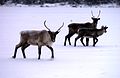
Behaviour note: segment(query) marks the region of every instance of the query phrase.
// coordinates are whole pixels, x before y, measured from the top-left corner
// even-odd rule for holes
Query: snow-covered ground
[[[120,41],[119,37],[120,29],[120,8],[77,8],[53,7],[49,8],[31,7],[0,7],[0,45],[0,78],[120,78],[120,46]],[[22,54],[20,49],[18,49],[17,57],[18,58],[14,59],[11,58],[14,52],[15,45],[19,43],[19,36],[20,38],[19,32],[23,30],[41,30],[46,29],[43,24],[44,20],[47,20],[46,24],[50,29],[54,31],[58,29],[62,24],[64,22],[65,24],[61,31],[57,36],[56,41],[53,45],[55,57],[56,58],[52,60],[50,59],[51,53],[49,49],[45,47],[42,48],[42,51],[41,60],[37,59],[38,55],[38,51],[37,46],[30,46],[30,47],[26,49],[26,54],[27,58],[23,60]],[[107,30],[108,32],[99,37],[99,41],[96,45],[96,47],[92,47],[92,39],[90,39],[90,46],[88,47],[83,47],[81,43],[78,40],[76,48],[73,46],[75,35],[71,38],[72,46],[66,45],[68,46],[63,46],[64,41],[64,37],[68,34],[68,30],[67,25],[73,22],[92,22],[91,17],[91,9],[96,17],[98,15],[98,11],[101,10],[100,19],[101,17],[101,19],[98,24],[98,28],[99,28],[103,25],[105,25],[109,27]]]

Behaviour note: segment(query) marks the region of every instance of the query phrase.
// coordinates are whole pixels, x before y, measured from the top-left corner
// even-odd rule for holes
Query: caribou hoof
[[[13,56],[11,57],[14,59],[17,57]]]
[[[53,59],[54,59],[54,56],[50,57]]]

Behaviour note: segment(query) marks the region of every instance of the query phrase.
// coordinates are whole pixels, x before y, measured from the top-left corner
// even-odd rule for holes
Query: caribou
[[[71,45],[70,38],[75,34],[77,34],[78,29],[81,28],[89,28],[96,29],[97,27],[98,20],[100,20],[99,16],[100,16],[101,11],[99,9],[99,13],[97,17],[94,16],[92,11],[91,10],[92,17],[90,18],[94,21],[91,23],[90,22],[84,23],[72,23],[68,25],[68,29],[69,31],[67,35],[65,37],[64,46],[66,46],[66,42],[68,38],[69,45]],[[86,38],[86,46],[90,45],[89,44],[89,38]]]
[[[75,39],[74,47],[75,45],[76,47],[76,43],[79,38],[82,38],[80,39],[83,45],[85,46],[84,42],[83,44],[83,39],[84,37],[89,38],[93,38],[93,46],[95,46],[98,41],[97,37],[101,36],[102,34],[108,32],[105,30],[109,27],[103,26],[101,26],[101,29],[93,29],[89,28],[88,30],[88,28],[80,29],[78,31],[78,35]]]
[[[14,55],[11,57],[16,58],[17,50],[17,49],[21,47],[22,52],[23,56],[23,58],[26,58],[25,51],[26,48],[31,45],[35,45],[38,46],[38,59],[40,59],[41,54],[41,50],[42,46],[44,46],[48,47],[51,51],[52,55],[51,58],[54,58],[54,51],[52,47],[52,43],[54,43],[56,38],[56,36],[60,31],[60,30],[64,25],[64,21],[63,24],[58,30],[54,32],[49,29],[46,25],[45,22],[46,24],[46,20],[44,21],[44,25],[48,30],[49,31],[45,30],[41,30],[39,31],[35,30],[31,30],[21,31],[21,34],[19,35],[21,35],[19,44],[17,44],[15,48]]]

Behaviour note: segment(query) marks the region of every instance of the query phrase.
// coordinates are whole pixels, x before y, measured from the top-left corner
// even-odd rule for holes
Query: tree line
[[[4,5],[7,1],[8,2],[16,4],[20,4],[31,5],[42,5],[46,3],[51,3],[49,4],[58,3],[63,3],[63,5],[66,3],[72,5],[78,5],[83,4],[91,6],[94,5],[108,4],[110,3],[113,4],[114,3],[118,5],[120,5],[120,0],[0,0],[0,5]]]

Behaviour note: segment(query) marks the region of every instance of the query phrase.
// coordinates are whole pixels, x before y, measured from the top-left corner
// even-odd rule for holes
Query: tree
[[[7,0],[6,0],[0,0],[0,5],[4,5],[6,1],[7,3]]]

